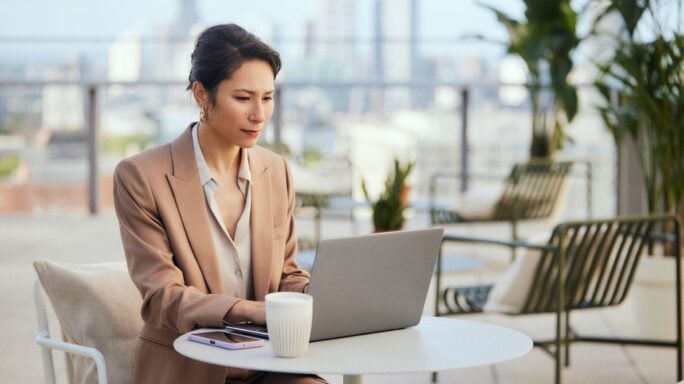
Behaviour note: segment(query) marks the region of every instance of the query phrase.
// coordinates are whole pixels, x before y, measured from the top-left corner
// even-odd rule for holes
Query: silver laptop
[[[315,341],[403,328],[419,324],[443,234],[443,227],[421,230],[389,232],[355,237],[320,240],[312,270],[309,293],[314,298],[311,341]],[[267,332],[264,328],[227,324],[227,328],[267,338]]]

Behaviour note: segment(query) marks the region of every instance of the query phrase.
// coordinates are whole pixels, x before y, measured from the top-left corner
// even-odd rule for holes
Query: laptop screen
[[[388,232],[364,236],[322,240],[319,244],[313,266],[309,292],[314,298],[311,341],[403,328],[417,324],[420,320],[443,234],[443,227],[421,230]]]

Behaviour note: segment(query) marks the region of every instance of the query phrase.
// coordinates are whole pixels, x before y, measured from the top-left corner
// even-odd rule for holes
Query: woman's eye
[[[271,96],[267,96],[262,99],[268,101],[273,100],[273,97]]]
[[[235,96],[235,99],[241,101],[245,101],[249,100],[249,97],[241,96]]]

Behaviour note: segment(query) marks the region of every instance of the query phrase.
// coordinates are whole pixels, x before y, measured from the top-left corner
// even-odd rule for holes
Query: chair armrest
[[[41,347],[43,368],[44,369],[45,379],[47,383],[56,383],[54,368],[51,350],[53,349],[92,358],[96,365],[99,384],[107,384],[107,378],[106,365],[104,357],[100,351],[94,348],[71,343],[58,339],[51,338],[49,334],[49,328],[42,286],[39,279],[36,278],[34,282],[34,299],[38,323],[38,334],[36,338],[36,343]]]
[[[41,331],[36,338],[37,344],[44,348],[48,348],[91,358],[95,361],[99,384],[107,384],[107,378],[106,365],[104,357],[100,351],[94,348],[71,343],[56,339],[52,339],[46,332]]]
[[[431,175],[430,180],[430,184],[431,186],[436,184],[438,180],[443,178],[460,179],[466,175],[461,172],[438,172]],[[480,179],[484,180],[499,181],[504,180],[509,176],[505,175],[479,174],[468,173],[467,177],[473,179]]]
[[[476,243],[504,246],[510,248],[522,248],[542,250],[555,251],[558,246],[545,244],[535,244],[519,240],[503,240],[480,238],[468,236],[450,235],[444,235],[442,242],[453,242]]]

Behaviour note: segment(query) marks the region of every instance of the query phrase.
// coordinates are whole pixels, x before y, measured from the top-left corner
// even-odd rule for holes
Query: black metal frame
[[[674,216],[658,215],[643,217],[626,217],[603,220],[581,221],[562,223],[556,226],[547,244],[535,245],[519,241],[501,241],[449,235],[444,236],[443,242],[458,242],[479,243],[516,248],[534,249],[543,252],[525,303],[520,312],[513,315],[556,313],[556,337],[552,340],[539,340],[534,343],[556,359],[555,382],[561,383],[561,361],[566,366],[570,364],[569,349],[571,343],[578,342],[612,343],[648,346],[671,347],[677,348],[677,380],[682,380],[682,361],[681,252],[680,225]],[[663,340],[584,336],[577,334],[570,326],[570,314],[575,310],[615,306],[623,302],[632,284],[638,263],[645,249],[663,227],[672,229],[673,234],[667,238],[675,243],[676,319],[676,340]],[[439,316],[481,312],[488,293],[488,286],[454,287],[441,288],[442,254],[438,256],[436,281],[435,314]],[[447,311],[440,310],[443,305]]]

